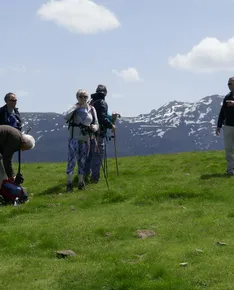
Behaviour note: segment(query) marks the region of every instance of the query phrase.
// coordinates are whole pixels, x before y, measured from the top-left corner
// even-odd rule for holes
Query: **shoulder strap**
[[[97,115],[94,114],[94,108],[95,107],[91,106],[91,112],[93,119],[91,123],[92,124],[94,124],[96,120],[97,116]]]
[[[69,130],[71,126],[72,128],[72,137],[73,139],[74,126],[72,126],[73,120],[74,122],[74,117],[75,111],[74,111],[69,120],[68,119],[66,123],[68,123],[68,130]]]
[[[89,104],[95,107],[94,105],[98,102],[102,103],[104,100],[102,99],[99,99],[95,100],[93,101],[92,99],[92,103]]]
[[[18,153],[18,174],[20,174],[21,168],[21,150],[19,150]]]

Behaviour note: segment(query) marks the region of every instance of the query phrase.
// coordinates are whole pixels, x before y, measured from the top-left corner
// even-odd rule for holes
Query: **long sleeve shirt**
[[[222,107],[221,107],[218,119],[217,126],[218,128],[222,128],[222,125],[233,126],[234,126],[234,106],[227,106],[227,100],[231,100],[234,101],[234,97],[233,93],[230,92],[230,93],[226,95],[223,101]]]

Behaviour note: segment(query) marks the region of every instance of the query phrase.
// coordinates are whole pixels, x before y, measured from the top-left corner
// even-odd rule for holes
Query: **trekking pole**
[[[107,143],[105,140],[105,151],[104,155],[105,153],[104,158],[104,166],[106,174],[107,178],[108,176],[108,166],[107,157],[107,153],[106,146],[107,148]]]
[[[115,156],[116,166],[117,176],[119,176],[118,162],[117,155],[117,151],[116,136],[116,130],[114,130],[114,146]]]
[[[27,134],[31,131],[32,127],[28,127],[30,128],[26,131],[26,135]]]
[[[117,176],[119,176],[118,162],[117,155],[117,151],[116,136],[116,130],[117,129],[113,130],[114,136],[113,135],[114,139],[114,146],[115,156],[116,166]],[[121,118],[121,115],[118,113],[112,113],[112,120],[114,125],[116,124],[117,118]]]
[[[98,145],[98,143],[96,137],[94,137],[96,148],[98,152],[101,163],[101,165],[103,172],[107,187],[108,190],[110,190],[109,185],[105,171],[102,160],[100,151]]]

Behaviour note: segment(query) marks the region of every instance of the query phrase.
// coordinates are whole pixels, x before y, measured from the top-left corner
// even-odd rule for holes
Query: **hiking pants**
[[[85,172],[86,175],[90,175],[91,171],[92,173],[92,179],[96,180],[97,182],[100,178],[100,172],[101,164],[104,158],[105,150],[105,137],[100,137],[100,136],[96,138],[98,147],[98,149],[96,145],[95,139],[92,139],[90,145],[90,149],[89,154],[86,161]]]
[[[227,165],[227,172],[234,170],[234,127],[232,126],[226,126],[226,124],[223,128],[224,144],[226,157]]]
[[[0,187],[1,187],[3,180],[8,178],[5,172],[4,166],[2,160],[2,156],[0,156]]]
[[[89,149],[89,145],[88,142],[78,141],[77,139],[69,138],[68,143],[68,155],[67,174],[69,174],[69,175],[74,173],[74,169],[77,161],[78,169],[78,173],[79,175],[83,175],[87,156],[88,154]]]

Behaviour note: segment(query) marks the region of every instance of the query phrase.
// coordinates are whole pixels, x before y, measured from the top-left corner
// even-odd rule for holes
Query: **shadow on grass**
[[[58,195],[60,193],[65,193],[66,191],[66,184],[62,183],[55,185],[39,193],[38,195],[42,196],[45,195]]]
[[[190,199],[195,198],[199,196],[199,194],[191,192],[178,192],[174,193],[169,193],[168,196],[169,198],[174,199]]]
[[[66,182],[68,181],[64,180],[62,183],[60,179],[60,183],[57,184],[48,188],[40,193],[38,194],[41,195],[58,195],[60,193],[66,193]],[[73,182],[74,188],[78,183],[78,176],[75,176],[73,180]]]
[[[215,173],[217,174],[210,174],[202,175],[201,174],[200,179],[205,180],[211,179],[214,178],[230,178],[230,176],[226,174],[221,174]]]

